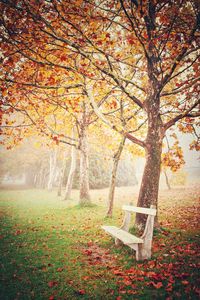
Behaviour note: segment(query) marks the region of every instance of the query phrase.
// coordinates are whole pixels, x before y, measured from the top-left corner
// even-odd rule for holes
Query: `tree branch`
[[[129,133],[124,131],[123,129],[119,128],[117,128],[117,126],[109,122],[101,112],[98,107],[94,99],[92,87],[87,85],[86,86],[86,90],[90,103],[94,110],[96,114],[99,118],[101,120],[109,127],[130,140],[134,143],[144,148],[145,148],[146,145],[145,142],[140,140],[133,136]]]
[[[21,85],[30,87],[34,87],[40,89],[45,89],[49,90],[51,89],[56,90],[60,88],[70,89],[77,88],[82,86],[82,84],[66,85],[52,86],[40,85],[32,83],[25,83],[16,81],[9,79],[3,79],[5,80],[0,79],[0,81],[4,81],[12,83]]]
[[[166,133],[166,130],[170,128],[172,126],[178,121],[186,117],[196,117],[200,116],[200,111],[192,113],[191,112],[193,109],[197,107],[200,103],[200,99],[194,103],[191,107],[184,112],[185,113],[180,114],[169,121],[163,125],[163,128]]]

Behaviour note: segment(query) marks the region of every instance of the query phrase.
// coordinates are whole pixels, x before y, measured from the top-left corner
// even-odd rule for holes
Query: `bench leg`
[[[118,246],[122,245],[123,244],[121,240],[116,238],[115,239],[115,245]]]
[[[151,257],[151,249],[146,247],[144,247],[146,246],[142,244],[138,244],[138,251],[136,251],[136,258],[137,262],[139,260],[143,261],[141,260],[150,259]]]

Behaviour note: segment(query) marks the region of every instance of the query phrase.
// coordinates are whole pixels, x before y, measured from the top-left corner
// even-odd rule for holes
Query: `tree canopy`
[[[92,108],[102,122],[145,150],[147,160],[138,202],[141,207],[157,203],[163,139],[172,128],[177,128],[185,133],[194,133],[195,139],[190,148],[199,149],[199,140],[197,132],[197,118],[200,114],[199,109],[200,105],[199,92],[200,7],[198,0],[146,0],[142,1],[120,0],[95,1],[75,0],[52,1],[16,0],[14,1],[1,1],[1,22],[0,29],[2,66],[1,71],[2,90],[1,95],[1,112],[4,116],[2,125],[5,132],[15,125],[12,134],[28,130],[27,126],[35,126],[41,133],[66,143],[72,143],[66,129],[57,131],[55,125],[59,121],[63,126],[66,115],[73,124],[74,115],[79,122],[79,115],[83,112],[82,129],[92,121],[88,111]],[[19,124],[12,116],[14,111],[21,115]],[[174,146],[176,149],[175,154],[181,158],[181,152],[176,141]],[[170,157],[164,157],[165,164],[170,165]],[[96,115],[92,114],[93,121]],[[172,148],[170,155],[174,153]]]

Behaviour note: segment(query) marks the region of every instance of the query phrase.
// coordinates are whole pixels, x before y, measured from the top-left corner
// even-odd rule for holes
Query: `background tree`
[[[68,177],[68,178],[65,191],[64,200],[66,200],[70,198],[72,189],[73,181],[76,169],[76,160],[77,162],[76,153],[76,148],[73,146],[71,146],[71,163],[69,172]],[[72,137],[74,140],[75,136],[75,128],[72,128]]]

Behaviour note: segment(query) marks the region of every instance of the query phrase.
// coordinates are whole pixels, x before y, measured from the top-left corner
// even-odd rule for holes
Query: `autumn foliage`
[[[162,158],[163,141],[170,131],[178,129],[184,133],[194,133],[195,140],[191,145],[192,149],[199,150],[199,143],[196,120],[199,115],[199,30],[200,18],[198,1],[155,1],[127,1],[108,0],[101,3],[81,0],[73,1],[1,1],[1,24],[0,28],[2,65],[1,70],[1,80],[2,86],[1,99],[2,129],[6,139],[12,139],[10,147],[29,135],[39,134],[53,140],[57,144],[61,142],[79,147],[84,145],[84,153],[87,148],[85,142],[70,141],[68,125],[80,124],[79,131],[80,138],[85,137],[89,124],[95,121],[94,114],[89,113],[91,107],[101,122],[144,150],[147,159],[138,200],[138,206],[157,205],[160,172],[162,159],[166,166],[175,171],[183,161],[181,150],[176,142]],[[142,217],[137,216],[137,223],[144,223]],[[84,162],[84,171],[88,168]]]

